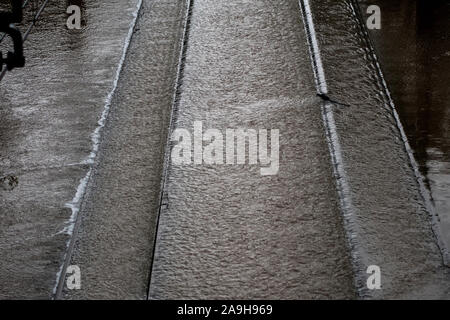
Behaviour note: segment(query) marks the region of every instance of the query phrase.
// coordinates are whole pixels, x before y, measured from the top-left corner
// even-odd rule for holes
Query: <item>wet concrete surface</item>
[[[381,1],[361,1],[362,10],[366,10],[367,6],[371,4],[378,5],[382,12],[382,30],[371,30],[370,34],[377,52],[387,81],[410,143],[421,172],[426,179],[426,183],[431,193],[436,211],[440,218],[443,238],[450,248],[450,113],[450,106],[448,100],[450,96],[450,37],[450,2],[444,0],[434,1]]]
[[[27,66],[7,74],[0,84],[0,175],[12,175],[18,178],[18,186],[12,191],[0,189],[0,298],[51,298],[57,275],[70,237],[67,233],[68,223],[73,211],[66,205],[73,199],[80,180],[85,176],[90,166],[85,161],[91,152],[91,134],[97,126],[97,122],[104,107],[106,97],[111,88],[129,24],[136,1],[99,1],[85,5],[84,18],[86,24],[83,30],[66,30],[66,3],[62,1],[50,1],[39,22],[25,44]],[[31,17],[28,13],[24,22],[29,22]]]

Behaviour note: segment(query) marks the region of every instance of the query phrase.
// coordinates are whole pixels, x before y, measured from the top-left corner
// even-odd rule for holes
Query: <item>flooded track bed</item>
[[[301,1],[199,0],[132,0],[110,4],[83,5],[85,29],[75,33],[58,25],[65,22],[65,7],[52,4],[28,49],[29,67],[7,75],[9,82],[0,84],[1,117],[1,172],[16,175],[20,184],[13,190],[1,190],[0,233],[0,298],[114,299],[257,299],[450,298],[450,277],[436,233],[402,137],[403,132],[356,12],[356,1],[334,0]],[[64,271],[70,265],[80,266],[82,282],[81,290],[67,290]],[[371,264],[381,267],[382,290],[366,290],[366,270]],[[239,135],[239,129],[247,133],[242,140],[227,137],[229,132]],[[114,28],[108,28],[113,16],[117,22]]]
[[[441,221],[442,233],[446,245],[450,248],[450,141],[449,137],[450,119],[450,109],[448,101],[450,94],[450,88],[448,84],[450,80],[450,3],[446,1],[435,1],[431,2],[419,1],[360,1],[363,12],[369,5],[378,5],[382,11],[382,30],[371,30],[370,35],[374,44],[394,101],[421,172],[425,179],[426,187],[430,190],[434,205]]]
[[[342,165],[345,170],[353,206],[354,229],[358,230],[359,256],[364,265],[372,264],[377,265],[384,271],[384,281],[383,290],[368,292],[371,296],[388,298],[393,297],[424,297],[431,296],[442,297],[448,295],[448,277],[441,249],[435,236],[431,217],[423,198],[402,135],[401,125],[396,118],[396,111],[391,106],[385,85],[366,39],[364,25],[358,18],[354,1],[320,1],[312,3],[312,10],[315,20],[323,64],[327,79],[329,94],[334,100],[347,104],[349,107],[336,106],[333,111],[342,157]]]
[[[319,110],[319,100],[316,96],[306,42],[297,1],[288,1],[283,3],[234,1],[194,1],[181,84],[175,107],[174,128],[191,130],[197,121],[202,122],[204,129],[216,129],[225,133],[227,129],[280,129],[280,158],[278,174],[262,177],[258,166],[244,165],[208,165],[204,163],[187,165],[169,165],[164,193],[165,203],[161,211],[149,295],[149,299],[200,298],[350,298],[355,296],[349,258],[346,248],[341,217],[338,210],[326,143]]]

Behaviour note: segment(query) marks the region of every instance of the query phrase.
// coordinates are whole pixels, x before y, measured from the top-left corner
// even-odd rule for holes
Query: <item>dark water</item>
[[[334,100],[346,103],[350,107],[336,107],[333,112],[338,139],[341,150],[341,162],[345,175],[339,176],[348,185],[347,209],[353,220],[348,226],[352,233],[354,259],[365,274],[365,266],[376,265],[380,267],[383,273],[382,290],[368,293],[376,298],[403,298],[444,297],[448,296],[448,277],[442,267],[442,258],[431,230],[429,215],[423,203],[416,177],[409,164],[409,155],[405,152],[405,148],[380,78],[364,35],[354,14],[355,10],[352,1],[321,0],[311,2],[311,6],[329,94]]]
[[[450,105],[448,101],[450,94],[450,1],[445,0],[429,1],[417,1],[403,0],[395,1],[381,0],[373,1],[361,1],[364,10],[369,4],[375,4],[380,6],[382,14],[382,30],[372,30],[370,33],[382,65],[383,70],[409,141],[432,196],[437,213],[440,217],[443,234],[448,246],[450,242]]]

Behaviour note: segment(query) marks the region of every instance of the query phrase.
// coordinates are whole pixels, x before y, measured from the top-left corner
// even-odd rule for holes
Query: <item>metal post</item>
[[[21,33],[18,28],[13,25],[13,24],[21,22],[23,17],[22,8],[22,0],[11,0],[12,12],[0,12],[0,32],[2,32],[9,36],[13,40],[14,48],[13,52],[9,51],[6,58],[3,58],[2,52],[0,52],[0,73],[3,68],[3,64],[6,64],[8,70],[12,70],[14,68],[23,67],[25,64],[25,60],[23,52],[23,41]]]

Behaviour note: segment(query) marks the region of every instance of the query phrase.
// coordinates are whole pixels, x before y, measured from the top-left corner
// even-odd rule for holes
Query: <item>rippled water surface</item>
[[[387,81],[410,143],[432,196],[437,211],[441,219],[443,235],[450,247],[450,87],[450,2],[445,0],[427,1],[420,1],[401,0],[395,1],[381,0],[361,1],[363,9],[372,4],[380,5],[382,15],[382,30],[372,30],[370,34],[373,40]]]
[[[0,176],[11,173],[19,183],[13,190],[0,190],[0,298],[50,298],[71,236],[68,222],[84,195],[75,247],[70,263],[82,267],[84,288],[64,298],[146,298],[150,281],[149,298],[355,298],[370,265],[381,266],[383,290],[368,293],[367,298],[450,297],[450,283],[407,153],[368,47],[349,0],[311,0],[312,13],[331,99],[344,103],[332,106],[336,135],[341,147],[342,176],[334,176],[327,139],[316,89],[306,35],[297,0],[195,0],[193,6],[188,37],[173,118],[173,127],[193,131],[194,122],[202,121],[203,129],[231,129],[280,130],[279,174],[263,177],[257,165],[169,165],[163,170],[163,157],[174,88],[185,5],[179,0],[145,0],[131,42],[126,41],[139,0],[83,1],[61,1],[51,0],[25,46],[27,65],[8,74],[0,85]],[[382,7],[383,30],[371,32],[392,95],[450,242],[450,148],[449,129],[450,13],[450,2],[362,0],[361,4],[378,4]],[[109,117],[101,136],[95,165],[88,161],[93,148],[91,138],[112,88],[124,46],[129,48],[112,102]],[[67,3],[83,5],[83,30],[70,31],[65,28]],[[342,210],[335,179],[346,180],[349,207]],[[78,186],[90,168],[93,173],[88,186],[72,204]],[[159,208],[161,174],[167,178]],[[350,214],[354,222],[350,229],[342,213]],[[33,16],[28,9],[22,31]],[[363,280],[355,286],[355,274],[363,275]],[[3,53],[10,44],[8,39],[1,46]],[[159,227],[155,236],[157,215],[160,211]],[[0,0],[0,8],[5,8],[8,1]],[[348,246],[350,233],[353,246]]]
[[[166,190],[167,205],[161,211],[150,290],[150,299],[177,298],[354,298],[353,279],[334,187],[325,135],[321,124],[320,101],[316,96],[306,39],[297,1],[244,1],[200,0],[194,2],[184,75],[181,87],[175,127],[191,131],[195,121],[203,121],[204,129],[217,129],[224,133],[226,129],[280,129],[280,167],[278,175],[261,176],[258,165],[171,165]]]
[[[97,126],[97,122],[105,106],[105,100],[111,88],[133,12],[137,1],[132,0],[98,1],[62,1],[50,0],[24,46],[27,61],[25,67],[8,73],[0,84],[0,175],[9,174],[17,177],[19,183],[14,190],[0,190],[0,298],[47,298],[51,296],[58,270],[65,252],[68,238],[68,223],[73,213],[69,205],[75,195],[79,182],[89,169],[85,161],[92,150],[91,135]],[[80,4],[83,14],[82,30],[67,30],[66,25],[68,3]],[[28,26],[33,16],[33,5],[44,1],[31,1],[25,11],[24,23],[19,26],[22,31]],[[2,51],[10,50],[10,43],[5,41]],[[10,1],[2,0],[2,9]]]

